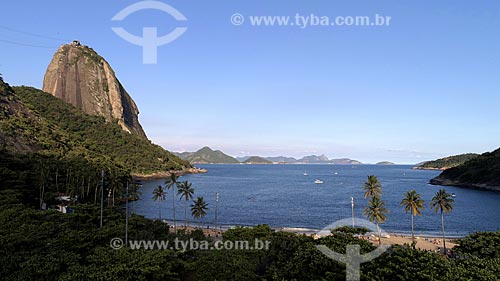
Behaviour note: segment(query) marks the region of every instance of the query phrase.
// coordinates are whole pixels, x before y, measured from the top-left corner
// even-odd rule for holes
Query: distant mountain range
[[[182,159],[186,160],[193,164],[207,164],[211,163],[224,164],[237,164],[241,162],[219,150],[215,150],[215,151],[208,147],[204,147],[196,152],[173,153]]]
[[[331,159],[324,155],[317,156],[317,155],[306,156],[300,159],[285,156],[265,157],[253,156],[233,157],[226,154],[219,150],[215,150],[215,151],[208,147],[205,147],[195,152],[176,152],[174,154],[182,159],[186,160],[193,164],[206,164],[210,163],[217,164],[260,163],[269,163],[292,164],[337,164],[354,165],[363,164],[359,161],[347,158]],[[382,162],[379,164],[393,164],[389,162]]]
[[[387,161],[384,161],[376,163],[376,165],[394,165],[395,163]]]

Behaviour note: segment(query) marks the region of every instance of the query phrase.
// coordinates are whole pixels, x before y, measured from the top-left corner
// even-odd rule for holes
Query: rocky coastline
[[[426,167],[416,166],[418,167],[414,167],[411,169],[418,170],[429,170],[442,171],[452,168],[450,167],[443,167],[439,168],[431,167]]]
[[[172,171],[168,171],[164,172],[160,172],[149,174],[145,174],[133,173],[132,176],[134,180],[145,180],[164,179],[168,177],[169,177]],[[177,171],[173,171],[179,176],[181,176],[189,174],[198,174],[207,173],[208,171],[209,170],[205,169],[193,167],[194,168],[188,168],[181,170]]]
[[[447,186],[456,186],[460,187],[477,189],[482,190],[493,191],[500,192],[500,186],[494,186],[483,184],[477,184],[465,183],[454,180],[446,179],[438,176],[430,180],[430,184],[434,185]]]

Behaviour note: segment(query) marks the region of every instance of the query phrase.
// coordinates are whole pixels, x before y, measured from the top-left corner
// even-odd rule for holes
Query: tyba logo
[[[170,43],[180,37],[187,29],[187,27],[178,27],[168,34],[158,37],[157,27],[143,27],[143,33],[141,37],[132,34],[120,27],[112,27],[112,30],[119,36],[128,42],[143,47],[143,64],[157,64],[157,47]],[[171,6],[165,3],[157,1],[141,1],[127,7],[122,10],[111,19],[114,21],[121,21],[130,15],[136,12],[147,9],[152,9],[162,11],[172,16],[176,21],[187,21],[187,18],[180,12]]]

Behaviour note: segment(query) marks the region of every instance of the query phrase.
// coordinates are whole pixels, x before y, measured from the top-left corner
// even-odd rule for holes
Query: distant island
[[[323,164],[346,165],[362,165],[362,162],[348,158],[339,158],[329,159],[325,154],[304,156],[304,157],[298,159],[293,157],[281,156],[264,157],[262,156],[247,156],[233,157],[219,150],[214,150],[207,146],[206,146],[195,152],[172,152],[181,159],[188,161],[192,164],[247,164]],[[444,167],[456,166],[461,163],[465,162],[465,160],[474,158],[478,154],[465,154],[463,155],[453,156],[433,161],[423,162],[418,164],[413,169],[441,169]],[[395,162],[386,161],[376,162],[376,165],[395,165]]]
[[[424,162],[414,167],[414,169],[429,170],[445,170],[451,168],[456,167],[465,163],[466,162],[479,156],[478,154],[470,153],[466,154],[451,156],[431,161]]]
[[[272,162],[264,158],[257,156],[253,156],[242,162],[245,164],[272,164]]]
[[[359,161],[347,158],[333,159],[329,159],[325,154],[319,156],[315,155],[306,156],[298,159],[291,157],[280,156],[276,157],[266,157],[266,159],[274,163],[291,164],[339,164],[352,165],[356,165],[363,164]]]
[[[313,155],[304,157],[298,160],[298,163],[311,164],[338,164],[353,165],[357,165],[362,164],[362,162],[355,160],[354,160],[347,158],[334,159],[330,159],[326,156],[324,154],[319,156]]]
[[[243,164],[271,164],[274,163],[264,158],[257,156],[252,156],[243,162]]]
[[[481,155],[473,157],[469,160],[455,167],[444,170],[440,175],[432,179],[430,183],[435,185],[456,186],[469,187],[488,190],[500,191],[500,148],[490,153],[485,153]]]
[[[266,159],[274,163],[279,163],[292,164],[300,162],[296,159],[292,157],[278,156],[276,157],[266,157]]]
[[[319,156],[315,155],[305,156],[299,159],[292,157],[283,156],[267,157],[261,157],[275,164],[338,164],[353,165],[364,164],[359,161],[346,158],[334,159],[330,159],[323,154]],[[242,157],[237,157],[236,159],[242,162],[244,162],[251,157],[246,156]]]
[[[195,152],[173,153],[182,159],[188,161],[192,164],[238,164],[241,162],[236,159],[226,154],[219,150],[213,150],[209,147],[204,147],[199,150]]]
[[[387,161],[384,161],[376,163],[376,165],[395,165],[395,163]]]
[[[206,146],[195,152],[174,152],[175,155],[184,160],[188,161],[192,164],[241,164],[239,163],[249,164],[249,158],[251,163],[260,164],[327,164],[350,165],[359,165],[364,163],[347,158],[329,159],[326,155],[323,154],[319,156],[315,155],[305,156],[299,159],[293,157],[281,156],[268,157],[256,156],[249,156],[233,157],[219,150],[214,150],[207,146]],[[388,165],[391,162],[387,162]]]

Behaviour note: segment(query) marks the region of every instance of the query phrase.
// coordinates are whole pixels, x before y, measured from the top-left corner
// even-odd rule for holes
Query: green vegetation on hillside
[[[113,163],[120,165],[134,173],[148,173],[161,172],[174,169],[178,170],[191,166],[188,162],[181,159],[160,147],[143,138],[125,132],[116,124],[107,123],[102,117],[88,115],[76,108],[48,94],[36,89],[28,87],[16,87],[12,89],[2,81],[0,91],[2,95],[0,106],[0,137],[2,148],[12,152],[35,152],[42,155],[48,155],[63,159],[82,158],[95,163]]]
[[[458,252],[463,255],[467,255],[482,258],[500,258],[500,232],[478,232],[459,240],[459,246],[454,249]]]
[[[485,153],[470,160],[456,167],[445,170],[437,177],[431,181],[431,183],[438,184],[446,184],[481,187],[483,185],[491,187],[496,187],[500,189],[500,148],[492,152]]]
[[[248,164],[272,164],[272,162],[264,158],[257,156],[252,156],[243,162],[243,163]]]
[[[223,153],[222,151],[218,150],[215,151],[208,147],[204,147],[196,152],[188,153],[190,152],[180,153],[176,154],[183,159],[189,161],[190,163],[197,164],[215,163],[218,164],[236,164],[241,163],[236,159]]]
[[[468,153],[470,154],[465,154],[453,156],[451,156],[439,159],[425,162],[415,168],[424,169],[446,169],[458,166],[472,159],[476,158],[479,154]]]

